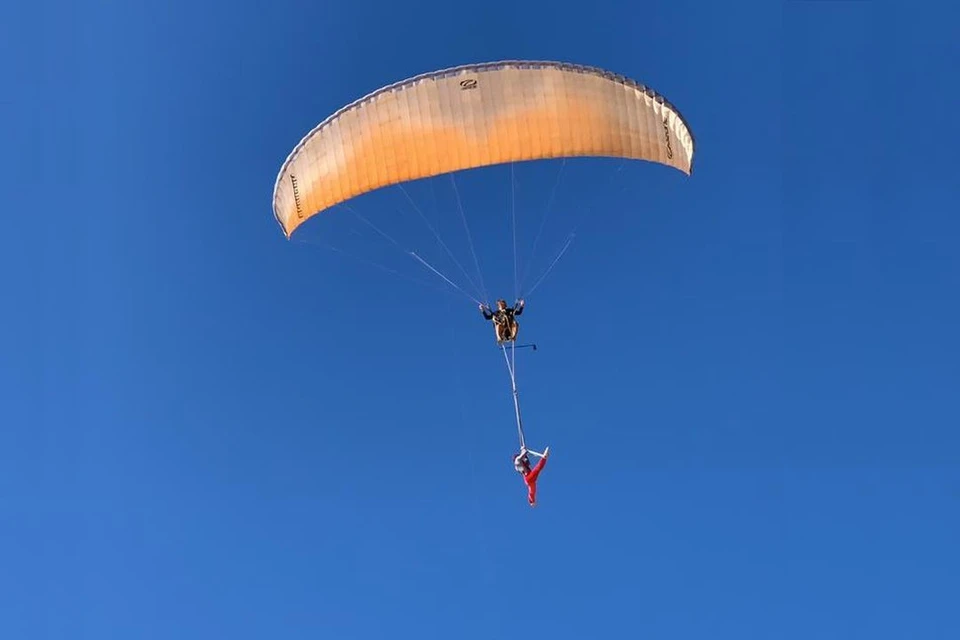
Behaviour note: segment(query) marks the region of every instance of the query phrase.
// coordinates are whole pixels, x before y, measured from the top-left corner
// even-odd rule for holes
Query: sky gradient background
[[[248,6],[219,2],[6,4],[0,12],[3,212],[4,327],[0,350],[0,636],[6,639],[501,638],[530,634],[553,638],[956,639],[960,524],[959,181],[956,176],[957,10],[947,3],[912,6],[868,2],[366,3],[271,2]],[[579,219],[576,241],[529,302],[520,333],[541,349],[517,355],[529,444],[552,447],[535,510],[509,461],[516,444],[507,372],[472,302],[405,278],[435,279],[347,216],[312,221],[294,241],[285,240],[270,211],[273,184],[283,159],[306,132],[339,107],[387,83],[446,66],[508,58],[561,60],[605,67],[649,84],[678,106],[697,136],[694,176],[647,164],[581,160],[566,166],[532,273],[541,271]],[[559,164],[540,164],[487,169],[456,177],[490,297],[512,297],[511,193],[517,198],[519,255],[526,261]],[[394,189],[359,200],[357,209],[412,249],[443,257]],[[467,267],[472,263],[447,177],[411,186],[411,194]],[[401,278],[330,250],[324,242],[398,271]]]

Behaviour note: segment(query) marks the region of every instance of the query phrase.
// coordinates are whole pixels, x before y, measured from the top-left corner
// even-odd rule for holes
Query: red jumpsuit
[[[546,458],[541,458],[531,471],[529,471],[523,475],[524,482],[528,488],[528,501],[531,506],[534,506],[536,501],[536,484],[539,473],[541,472],[546,462]]]

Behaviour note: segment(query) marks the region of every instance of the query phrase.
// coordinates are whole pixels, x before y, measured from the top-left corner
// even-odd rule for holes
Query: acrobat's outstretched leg
[[[531,507],[536,506],[536,501],[537,483],[538,477],[545,465],[549,451],[548,447],[542,455],[534,452],[530,451],[541,458],[531,471],[524,476],[524,480],[528,490],[528,501]]]
[[[525,477],[528,485],[535,485],[539,475],[545,465],[546,461],[546,456],[542,456],[538,462]]]

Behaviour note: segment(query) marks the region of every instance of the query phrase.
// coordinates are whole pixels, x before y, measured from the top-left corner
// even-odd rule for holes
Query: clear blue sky
[[[724,639],[956,638],[960,524],[960,290],[956,8],[863,2],[324,2],[170,2],[6,4],[0,11],[4,312],[0,375],[0,636],[6,639],[490,639],[506,637]],[[541,348],[520,358],[521,395],[531,444],[552,446],[536,509],[530,509],[509,458],[516,444],[507,376],[490,331],[469,301],[345,258],[319,244],[328,241],[414,278],[431,278],[375,235],[331,216],[287,242],[271,215],[271,192],[280,164],[302,135],[336,108],[384,84],[440,67],[507,58],[558,59],[609,68],[649,84],[680,107],[699,143],[693,178],[654,165],[580,161],[562,178],[535,270],[542,269],[579,214],[590,211],[568,253],[530,299],[520,332]],[[489,294],[512,297],[508,167],[457,177]],[[557,164],[516,169],[520,256],[527,257]],[[442,256],[393,189],[360,201],[357,209],[418,250]],[[472,262],[446,178],[410,191],[467,266]]]

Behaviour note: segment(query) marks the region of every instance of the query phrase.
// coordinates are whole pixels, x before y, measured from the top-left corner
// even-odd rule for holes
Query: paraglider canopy
[[[274,190],[273,211],[287,238],[309,217],[356,196],[385,186],[472,168],[512,162],[578,156],[601,156],[652,161],[691,174],[694,150],[694,137],[679,112],[658,93],[632,80],[597,68],[556,62],[507,61],[463,66],[423,74],[378,90],[334,113],[310,132],[294,149],[280,170]]]

